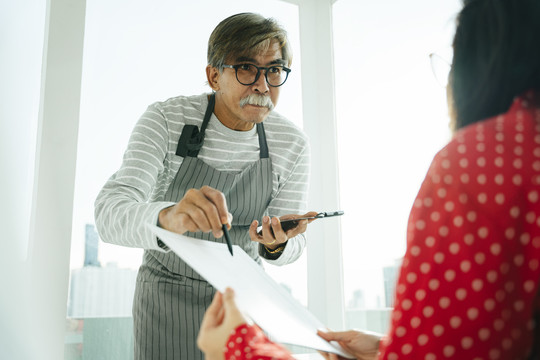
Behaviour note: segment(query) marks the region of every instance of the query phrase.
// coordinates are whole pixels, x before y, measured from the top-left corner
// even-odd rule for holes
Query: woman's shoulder
[[[529,180],[540,178],[540,111],[536,108],[527,107],[527,102],[520,97],[516,99],[507,112],[465,127],[456,132],[450,142],[436,154],[428,173],[432,179],[443,181],[460,181],[460,188],[474,190],[490,188],[499,191],[517,191],[517,188],[530,186]],[[531,176],[531,172],[535,172],[537,176]]]

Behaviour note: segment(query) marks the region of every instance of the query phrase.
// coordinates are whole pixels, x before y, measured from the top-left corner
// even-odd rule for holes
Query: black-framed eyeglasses
[[[223,65],[224,68],[230,68],[235,70],[237,81],[241,84],[247,86],[251,85],[258,81],[262,70],[264,70],[265,78],[269,86],[278,87],[284,84],[287,79],[291,69],[279,64],[266,67],[260,67],[253,64],[245,63],[232,65]]]

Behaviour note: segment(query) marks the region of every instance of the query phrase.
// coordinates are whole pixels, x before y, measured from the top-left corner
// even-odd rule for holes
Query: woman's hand
[[[246,319],[239,310],[234,300],[234,293],[232,289],[227,288],[224,293],[217,292],[211,304],[207,310],[203,318],[197,340],[197,345],[205,354],[206,360],[212,360],[223,359],[226,343],[230,336],[237,327],[247,322]]]
[[[317,335],[328,341],[337,341],[345,351],[352,355],[358,360],[375,360],[379,351],[379,345],[382,335],[369,332],[364,332],[353,330],[338,332],[324,332],[319,330]],[[328,360],[345,360],[345,359],[335,354],[331,353],[319,352]]]

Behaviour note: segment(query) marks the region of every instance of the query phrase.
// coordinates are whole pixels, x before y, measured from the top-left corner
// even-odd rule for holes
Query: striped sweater
[[[149,223],[156,225],[159,211],[175,203],[163,201],[165,193],[174,179],[183,159],[175,154],[179,138],[184,125],[189,123],[200,127],[208,102],[206,94],[191,96],[180,96],[150,105],[134,127],[120,169],[108,179],[95,201],[95,214],[96,226],[103,241],[124,246],[160,250],[156,238],[145,225]],[[281,216],[287,214],[301,214],[306,212],[309,177],[310,149],[306,135],[291,122],[275,112],[271,112],[264,122],[270,158],[272,162],[273,190],[266,214],[270,216]],[[206,133],[204,143],[198,157],[209,165],[221,171],[236,173],[259,159],[259,145],[256,127],[249,131],[235,131],[226,127],[212,114]],[[282,255],[276,260],[266,260],[275,265],[282,265],[295,261],[301,254],[306,243],[305,234],[300,234],[289,241]]]

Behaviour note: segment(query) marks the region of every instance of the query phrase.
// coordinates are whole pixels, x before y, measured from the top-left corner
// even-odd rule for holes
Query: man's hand
[[[206,360],[212,360],[223,359],[226,343],[233,331],[239,326],[246,323],[246,319],[238,309],[234,300],[234,293],[232,289],[227,288],[224,294],[217,292],[211,304],[208,308],[203,318],[197,340],[197,345],[205,354]]]
[[[254,220],[250,226],[249,231],[250,237],[252,241],[258,242],[270,249],[274,249],[285,242],[289,239],[297,235],[306,231],[308,224],[316,219],[304,220],[298,221],[298,225],[291,229],[285,232],[281,226],[281,221],[285,220],[308,217],[314,217],[319,213],[311,211],[303,215],[294,214],[281,216],[281,218],[275,217],[271,219],[268,216],[264,216],[262,220],[262,236],[257,233],[258,221]]]
[[[353,330],[338,332],[328,332],[318,331],[318,335],[328,341],[336,341],[341,345],[344,350],[353,356],[358,360],[375,360],[377,357],[379,349],[379,344],[382,336],[378,334]],[[331,353],[320,352],[326,360],[345,360],[345,359],[335,354]]]
[[[231,223],[232,219],[232,215],[228,212],[225,196],[219,191],[208,186],[204,186],[200,189],[191,189],[187,191],[182,199],[176,205],[163,209],[159,214],[159,223],[161,227],[167,230],[182,234],[188,231],[192,232],[201,231],[206,233],[213,232],[214,237],[219,238],[223,236],[222,225]]]

